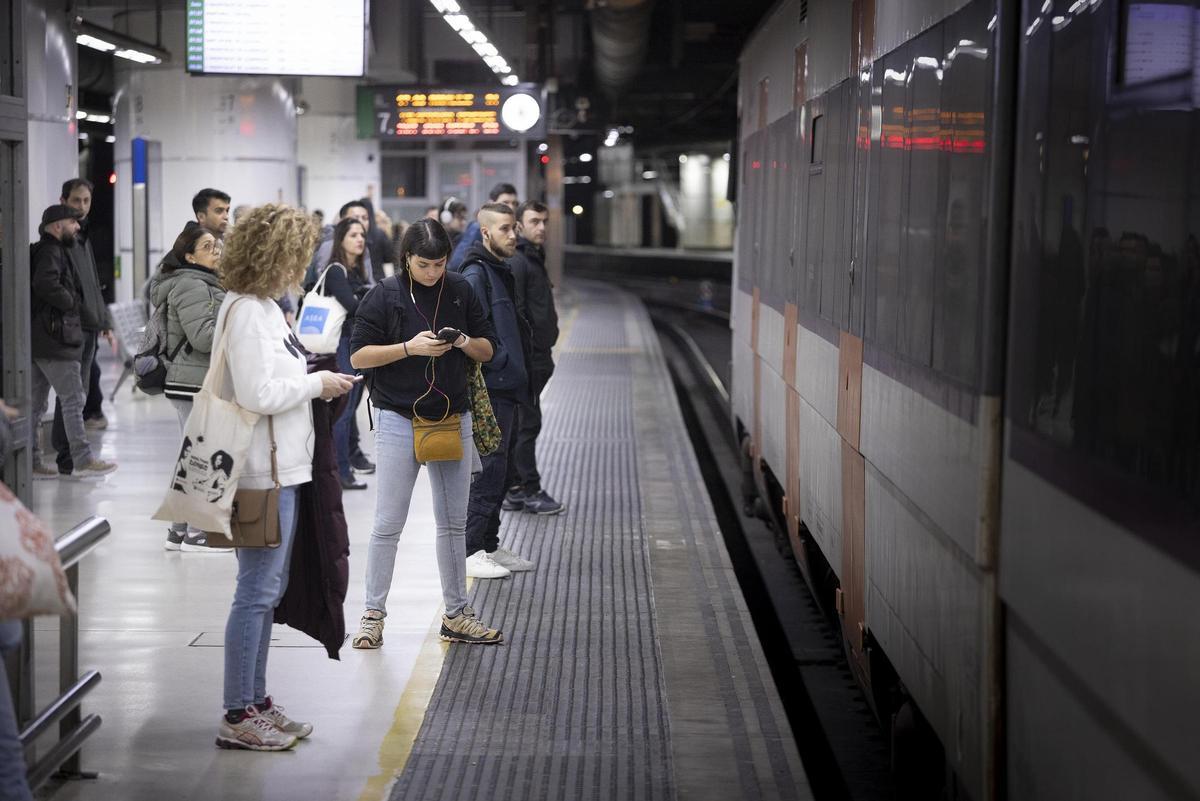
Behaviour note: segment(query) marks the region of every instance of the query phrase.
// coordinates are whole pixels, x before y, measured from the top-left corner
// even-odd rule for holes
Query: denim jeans
[[[225,632],[224,709],[239,710],[253,704],[261,704],[266,698],[266,668],[274,610],[281,600],[287,587],[290,561],[295,537],[298,485],[281,489],[279,505],[281,544],[276,548],[237,548],[238,572],[235,593]]]
[[[51,445],[57,453],[56,462],[59,472],[72,473],[75,466],[71,451],[71,443],[66,431],[61,398],[57,398],[51,432]],[[83,348],[79,367],[83,397],[81,412],[83,418],[87,417],[86,403],[90,385],[92,368],[96,355],[98,336],[95,332],[85,332]]]
[[[168,399],[179,418],[180,424],[181,436],[185,428],[188,418],[190,415],[193,403],[191,400],[184,400],[173,398]],[[185,522],[173,522],[170,528],[179,535],[190,535],[194,536],[203,533],[201,529],[189,525]]]
[[[78,361],[64,360],[34,359],[32,372],[31,441],[32,454],[35,464],[41,460],[40,421],[48,408],[49,390],[53,388],[62,404],[65,434],[69,443],[70,457],[73,464],[82,466],[92,461],[93,457],[83,421],[82,411],[85,397]]]
[[[336,421],[333,430],[339,474],[345,479],[353,476],[350,459],[351,455],[351,437],[352,425],[363,389],[362,382],[357,382],[348,396],[348,402],[342,413]],[[352,376],[355,372],[350,363],[350,336],[343,336],[339,341],[338,349],[336,354],[339,372]]]
[[[466,543],[468,555],[481,549],[492,554],[499,546],[499,534],[501,505],[507,488],[508,454],[513,436],[517,404],[511,400],[494,396],[491,400],[494,412],[501,430],[502,440],[499,449],[490,455],[482,457],[482,470],[474,479],[471,485],[467,519]]]
[[[19,740],[19,731],[6,671],[0,662],[0,799],[7,801],[32,801],[33,797],[27,782],[25,756]],[[10,650],[20,646],[22,626],[19,620],[2,620],[0,624],[0,650]]]
[[[412,421],[393,411],[379,410],[376,422],[377,506],[367,557],[366,586],[366,608],[386,613],[386,601],[392,581],[398,541],[407,520],[412,493],[421,465],[415,459]],[[464,455],[459,461],[428,462],[436,527],[436,551],[446,615],[457,615],[466,604],[466,553],[464,536],[474,446],[470,413],[461,416],[461,433]]]

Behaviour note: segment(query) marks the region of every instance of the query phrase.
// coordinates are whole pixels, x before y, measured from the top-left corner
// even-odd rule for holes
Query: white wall
[[[78,176],[78,133],[75,118],[77,103],[75,94],[76,48],[65,11],[47,11],[33,2],[27,2],[25,26],[26,88],[28,123],[28,174],[27,183],[29,234],[31,242],[39,237],[37,230],[43,209],[58,202],[63,181]]]
[[[300,95],[310,108],[298,121],[298,164],[304,167],[303,201],[307,209],[323,209],[327,221],[331,221],[341,205],[352,199],[370,195],[379,207],[381,176],[380,142],[376,139],[362,140],[357,139],[355,105],[357,79],[319,78],[304,78],[301,85]]]

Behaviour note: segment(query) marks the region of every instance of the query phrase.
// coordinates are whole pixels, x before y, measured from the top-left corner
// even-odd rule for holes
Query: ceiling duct
[[[594,52],[594,65],[598,86],[611,98],[615,98],[619,92],[635,79],[642,67],[649,40],[653,0],[589,0]]]

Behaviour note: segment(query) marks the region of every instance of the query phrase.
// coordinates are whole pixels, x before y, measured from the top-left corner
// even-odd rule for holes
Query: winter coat
[[[83,302],[80,307],[81,324],[84,330],[93,333],[112,329],[113,325],[111,314],[105,302],[101,288],[99,274],[90,240],[86,218],[82,223],[73,247],[67,251],[75,268],[82,292]]]
[[[528,368],[530,335],[528,323],[518,311],[515,301],[516,290],[511,268],[506,261],[496,258],[481,241],[470,249],[460,272],[467,278],[495,329],[500,344],[492,360],[483,366],[483,375],[490,394],[524,403],[530,400],[531,394]]]
[[[509,261],[513,273],[516,290],[518,310],[525,316],[531,327],[531,357],[530,366],[531,380],[535,386],[544,385],[553,372],[552,349],[559,336],[558,319],[550,280],[545,265],[544,249],[521,237],[517,245],[517,252]]]
[[[452,238],[453,244],[453,250],[447,265],[450,270],[460,271],[473,247],[482,242],[481,229],[477,221],[471,221],[463,233],[456,238]]]
[[[167,328],[165,347],[169,359],[164,393],[167,397],[189,400],[201,386],[208,371],[217,314],[225,295],[217,274],[197,265],[187,265],[158,274],[151,289],[151,302],[156,309],[165,303]]]
[[[349,548],[348,528],[344,513],[333,435],[333,425],[347,402],[347,396],[332,402],[316,400],[311,402],[315,436],[311,482],[301,485],[296,518],[297,522],[287,588],[281,601],[274,611],[274,623],[289,625],[323,643],[330,659],[337,659],[346,635],[343,607],[348,588]],[[336,361],[330,354],[320,357],[310,357],[310,370],[328,369],[337,370]]]
[[[67,250],[58,239],[44,233],[33,249],[31,284],[32,305],[31,334],[31,354],[34,359],[76,361],[81,359],[84,335],[80,311],[83,301],[83,293],[78,276]]]

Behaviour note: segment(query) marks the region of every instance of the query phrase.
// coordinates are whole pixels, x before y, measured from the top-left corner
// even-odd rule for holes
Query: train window
[[[810,140],[811,144],[810,153],[810,164],[821,164],[824,160],[824,142],[825,136],[823,115],[815,115],[812,119]]]
[[[1119,81],[1127,87],[1176,78],[1190,78],[1195,58],[1193,47],[1194,10],[1192,0],[1155,0],[1151,3],[1126,1],[1122,7]]]

